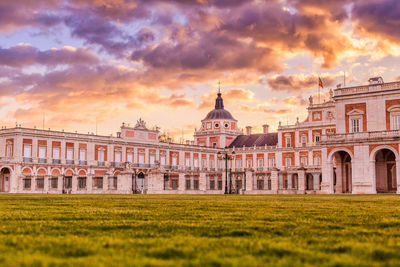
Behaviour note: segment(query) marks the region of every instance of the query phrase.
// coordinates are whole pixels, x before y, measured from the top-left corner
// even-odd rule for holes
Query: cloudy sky
[[[322,95],[343,81],[343,71],[346,71],[346,85],[365,84],[369,77],[382,76],[386,83],[400,79],[400,0],[163,0],[1,0],[0,5],[0,105],[1,124],[11,128],[17,122],[23,126],[42,128],[44,113],[46,129],[86,132],[94,132],[97,117],[99,134],[107,135],[117,132],[122,122],[134,124],[140,116],[151,126],[156,125],[176,136],[180,136],[182,131],[188,139],[200,122],[213,107],[219,80],[226,107],[239,122],[240,127],[251,125],[261,131],[261,125],[267,122],[275,129],[279,120],[285,123],[294,123],[297,116],[304,120],[308,97],[318,93],[317,76],[321,76],[325,86]]]

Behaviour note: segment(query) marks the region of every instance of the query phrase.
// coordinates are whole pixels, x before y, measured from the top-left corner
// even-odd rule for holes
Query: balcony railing
[[[66,162],[66,164],[73,165],[74,164],[74,160],[67,159]]]
[[[30,157],[23,157],[23,162],[28,163],[32,163],[32,158]]]
[[[54,164],[61,164],[61,160],[59,159],[53,159],[52,162]]]
[[[87,161],[83,160],[79,160],[79,165],[87,165]]]
[[[171,166],[172,171],[173,170],[177,170],[178,168],[178,166]]]
[[[199,171],[201,169],[198,167],[194,167],[193,170],[195,171]]]
[[[39,158],[38,161],[38,163],[47,163],[47,159],[43,158]]]
[[[105,166],[105,162],[103,161],[98,161],[98,166]]]
[[[122,165],[122,163],[120,162],[111,162],[111,167],[121,167]]]
[[[257,167],[257,171],[263,171],[264,168],[262,167]]]
[[[400,130],[393,130],[389,131],[379,131],[367,132],[351,133],[335,134],[323,135],[322,138],[322,142],[347,142],[361,140],[374,139],[395,138],[400,138]]]

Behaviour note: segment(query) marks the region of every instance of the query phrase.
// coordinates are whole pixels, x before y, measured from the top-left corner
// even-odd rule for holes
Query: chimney
[[[269,130],[269,125],[268,124],[264,124],[263,127],[263,132],[264,134],[268,134]]]
[[[251,135],[251,131],[252,127],[250,126],[246,126],[246,135]]]

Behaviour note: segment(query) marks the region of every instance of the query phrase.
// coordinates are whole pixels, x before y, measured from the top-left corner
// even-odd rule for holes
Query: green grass
[[[78,266],[109,265],[162,266],[261,266],[265,265],[286,266],[400,266],[400,195],[365,196],[294,195],[244,196],[194,196],[180,195],[168,196],[146,195],[0,195],[0,266]]]

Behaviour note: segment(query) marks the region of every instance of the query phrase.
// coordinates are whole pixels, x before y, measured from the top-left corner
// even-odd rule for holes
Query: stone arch
[[[79,177],[86,177],[87,175],[87,174],[86,170],[82,169],[81,169],[77,172]]]
[[[74,171],[70,168],[69,168],[67,169],[66,169],[64,173],[66,177],[67,176],[73,176],[74,175]]]
[[[353,189],[353,157],[352,153],[348,149],[338,148],[331,152],[328,158],[328,162],[331,167],[331,172],[333,173],[331,182],[333,186],[333,191],[336,193],[352,193]]]
[[[41,167],[36,170],[36,175],[39,176],[43,176],[47,175],[47,170],[45,168]]]
[[[353,162],[354,155],[353,157],[353,155],[352,151],[351,151],[347,148],[343,147],[339,147],[334,149],[328,154],[327,161],[328,163],[332,163],[333,159],[333,155],[337,152],[343,151],[349,154],[350,157]]]
[[[385,145],[381,145],[376,147],[370,152],[370,161],[374,161],[377,153],[381,150],[383,149],[387,149],[393,152],[397,161],[399,158],[399,154],[395,148],[391,146]]]
[[[2,166],[4,167],[0,168],[0,192],[9,192],[10,188],[10,184],[11,178],[12,168],[6,166]]]
[[[58,168],[53,168],[51,171],[51,175],[54,176],[60,176],[61,174],[61,170]]]
[[[31,176],[33,173],[33,171],[31,167],[24,167],[21,171],[22,174],[26,176]]]
[[[371,152],[370,158],[372,157],[371,163],[373,164],[373,168],[372,172],[373,176],[373,183],[374,189],[376,193],[396,193],[398,184],[398,159],[399,159],[397,151],[391,146],[384,145],[374,148]]]

